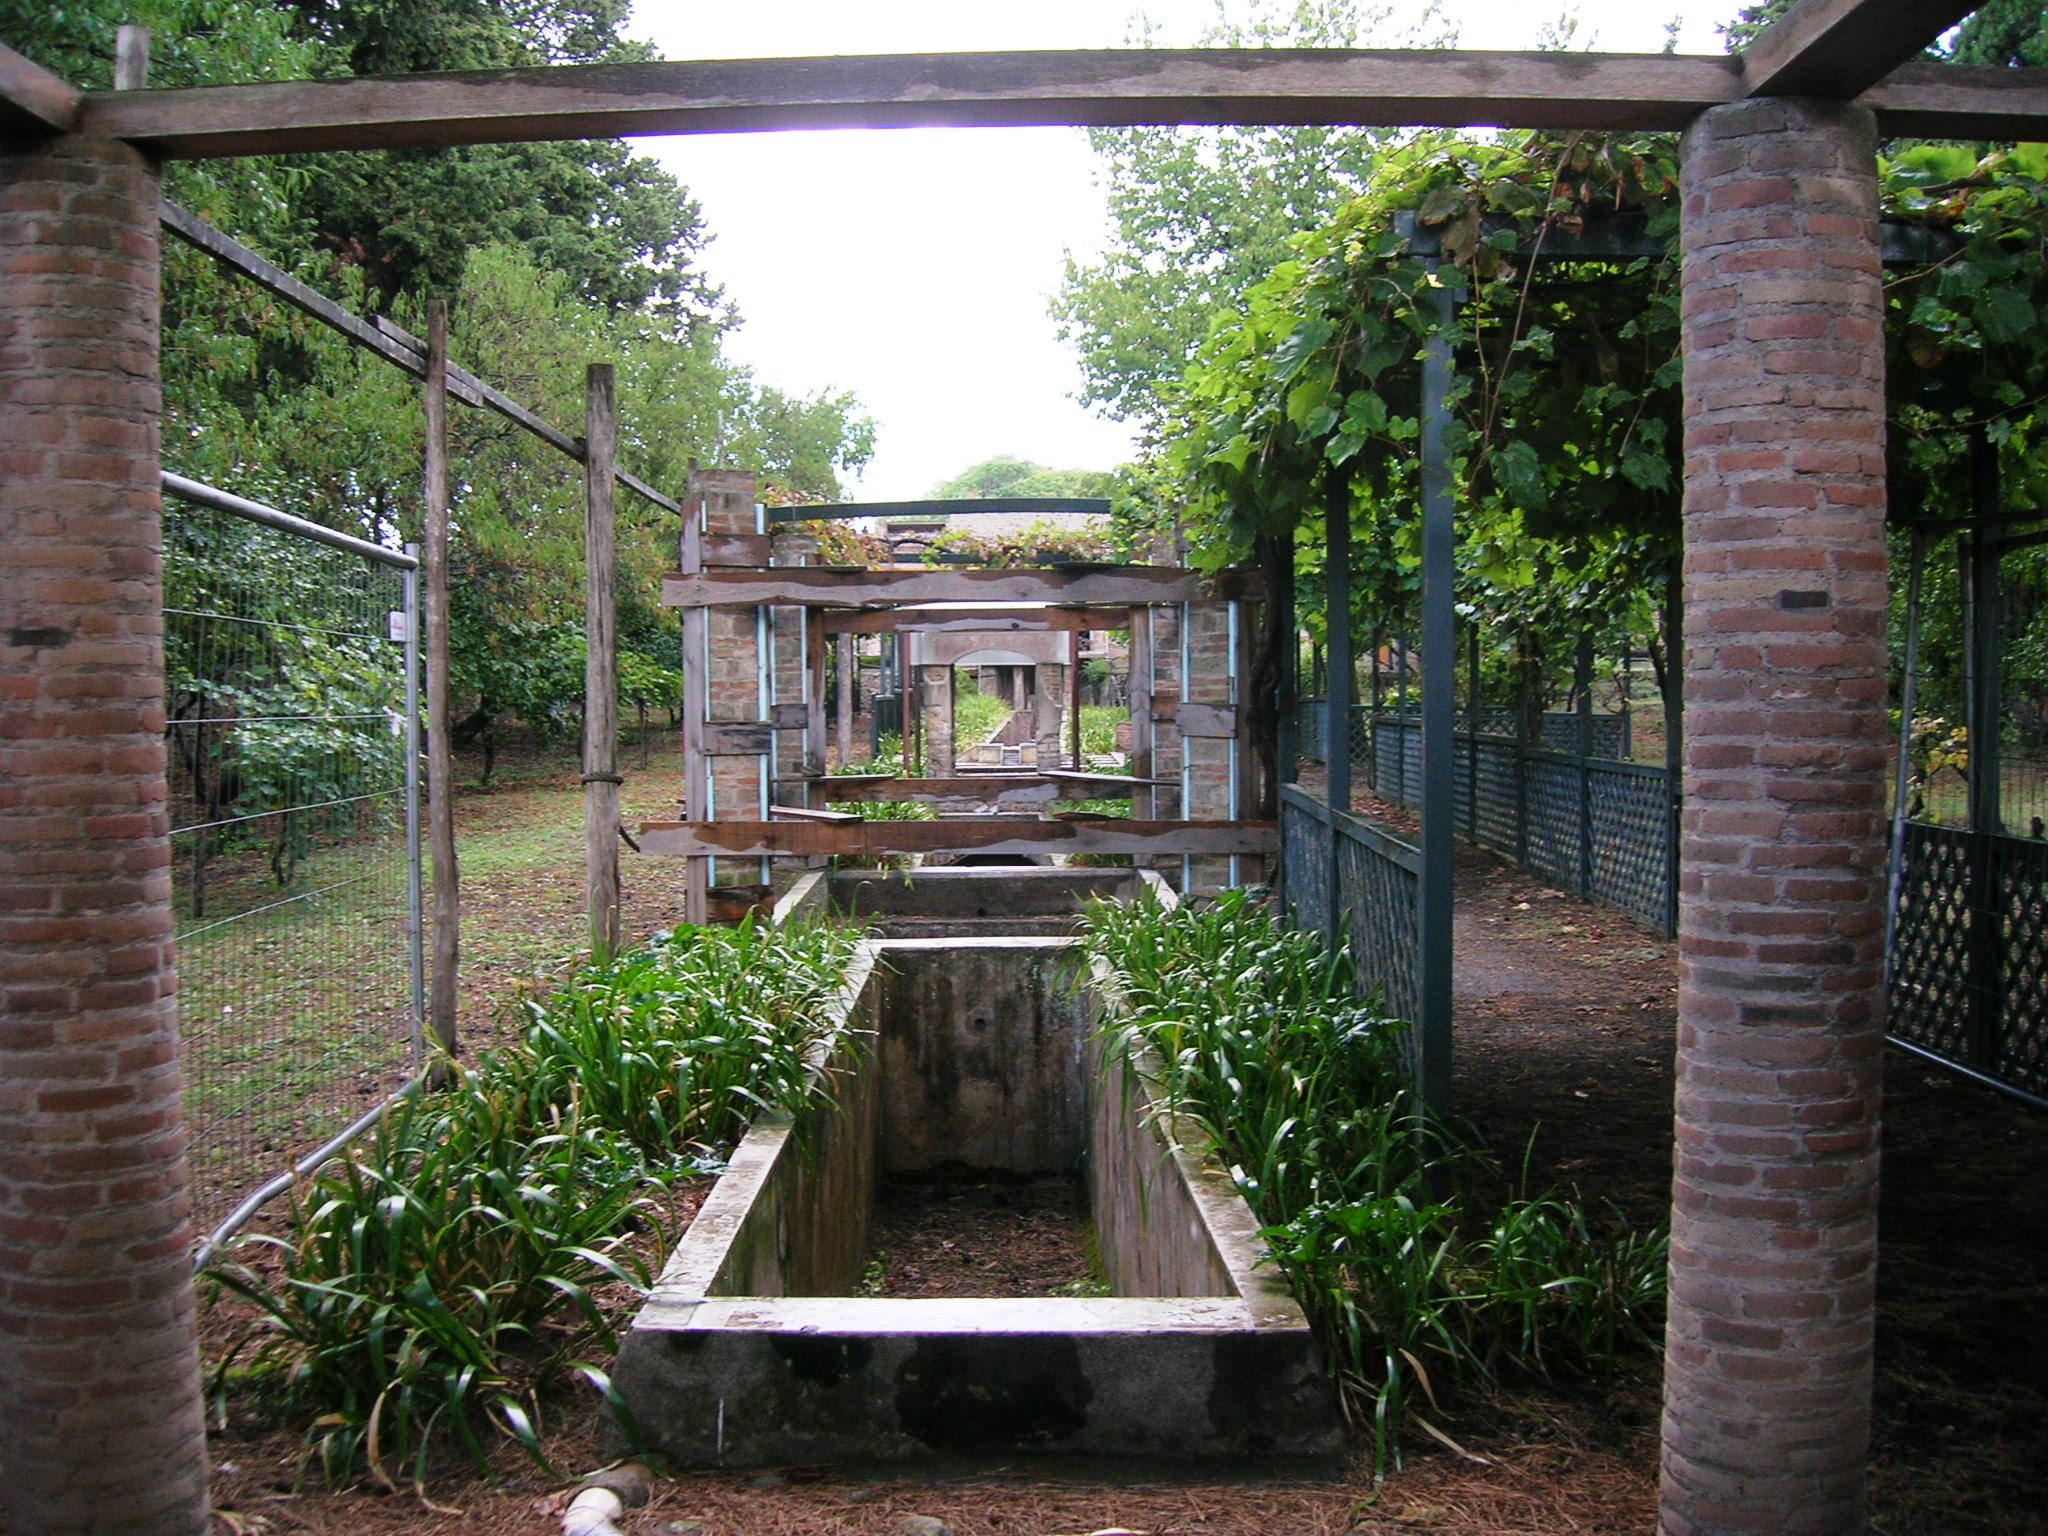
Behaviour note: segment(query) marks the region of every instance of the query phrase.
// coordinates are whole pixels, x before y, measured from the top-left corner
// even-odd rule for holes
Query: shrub
[[[611,1394],[603,1369],[579,1357],[616,1345],[600,1289],[609,1284],[645,1293],[650,1271],[632,1247],[665,1248],[665,1195],[676,1177],[713,1166],[759,1111],[790,1118],[802,1131],[815,1105],[805,1064],[855,951],[855,932],[825,925],[774,930],[746,921],[734,930],[685,929],[610,963],[588,965],[549,997],[530,1003],[520,1044],[482,1057],[443,1091],[417,1091],[388,1110],[363,1142],[293,1191],[282,1235],[245,1235],[207,1277],[255,1306],[257,1318],[216,1367],[217,1388],[240,1375],[267,1386],[285,1412],[315,1414],[307,1439],[332,1477],[362,1464],[388,1485],[388,1463],[410,1459],[419,1478],[439,1433],[451,1434],[480,1465],[487,1454],[478,1429],[495,1425],[540,1458],[533,1403],[542,1385],[569,1369]]]
[[[1266,1227],[1263,1235],[1324,1342],[1353,1417],[1369,1411],[1379,1465],[1392,1458],[1417,1385],[1431,1399],[1441,1383],[1608,1370],[1622,1349],[1653,1340],[1661,1311],[1666,1242],[1661,1234],[1597,1233],[1578,1204],[1554,1193],[1512,1200],[1484,1219],[1461,1208],[1456,1175],[1485,1160],[1431,1121],[1407,1082],[1401,1040],[1406,1027],[1358,998],[1347,954],[1327,952],[1319,937],[1282,926],[1238,890],[1205,905],[1095,904],[1089,913],[1087,952],[1107,964],[1122,1000],[1103,1023],[1112,1058],[1153,1057],[1161,1111],[1199,1129]]]

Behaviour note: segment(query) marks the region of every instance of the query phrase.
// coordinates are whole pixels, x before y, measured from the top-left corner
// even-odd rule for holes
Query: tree
[[[935,499],[980,499],[992,497],[1110,497],[1118,484],[1114,472],[1076,469],[1058,470],[1014,456],[1001,454],[970,467],[932,489]]]
[[[1293,234],[1326,221],[1361,184],[1375,163],[1383,134],[1361,130],[1313,127],[1277,129],[1103,129],[1090,132],[1109,206],[1111,236],[1102,258],[1087,263],[1068,256],[1061,288],[1050,306],[1062,339],[1076,346],[1084,376],[1082,399],[1118,419],[1152,427],[1162,418],[1163,402],[1219,315],[1237,310],[1247,289],[1286,257]],[[1357,46],[1387,26],[1389,11],[1367,9],[1356,0],[1254,0],[1243,23],[1222,20],[1200,37],[1198,46]],[[1154,41],[1157,33],[1145,27],[1140,40]]]

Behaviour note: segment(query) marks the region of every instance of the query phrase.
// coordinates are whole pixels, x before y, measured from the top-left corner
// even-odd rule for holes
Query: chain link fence
[[[164,529],[167,756],[185,1110],[198,1224],[209,1229],[242,1197],[377,1108],[417,1071],[421,1012],[418,737],[417,563],[412,554],[351,538],[167,474]]]

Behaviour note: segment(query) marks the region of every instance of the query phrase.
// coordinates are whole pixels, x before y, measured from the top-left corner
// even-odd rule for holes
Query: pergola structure
[[[1863,1527],[1872,1348],[1885,855],[1886,595],[1883,348],[1874,151],[1880,132],[2009,140],[2048,137],[2048,71],[1943,69],[1909,61],[1970,8],[1965,0],[1804,0],[1739,58],[1384,51],[1138,51],[640,64],[176,90],[83,93],[0,48],[0,531],[7,672],[0,679],[0,1051],[0,1460],[9,1528],[194,1535],[207,1527],[207,1476],[189,1267],[166,840],[159,559],[158,165],[175,158],[606,135],[934,125],[1359,124],[1682,130],[1686,746],[1675,1183],[1660,1518],[1665,1532],[1848,1533]]]

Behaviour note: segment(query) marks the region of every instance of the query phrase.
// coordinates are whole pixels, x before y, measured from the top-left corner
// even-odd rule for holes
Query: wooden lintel
[[[940,498],[912,501],[795,505],[773,508],[769,514],[771,521],[784,523],[861,518],[945,518],[981,515],[1018,515],[1039,517],[1077,515],[1108,516],[1114,503],[1108,498],[1038,497],[1010,497]]]
[[[1235,706],[1180,702],[1174,715],[1174,721],[1182,737],[1200,739],[1232,739],[1238,734],[1238,712]]]
[[[1177,567],[1131,566],[1078,566],[1042,569],[942,569],[892,566],[875,568],[833,567],[733,569],[674,574],[664,579],[664,606],[805,604],[844,607],[957,602],[1099,604],[1122,607],[1224,599],[1257,600],[1263,595],[1263,576],[1247,569],[1226,570],[1208,577]]]
[[[879,780],[852,779],[835,776],[821,780],[823,798],[834,803],[971,801],[984,806],[1018,808],[1048,805],[1060,797],[1059,790],[1036,775],[965,776],[957,775],[934,778],[883,778]]]
[[[2048,141],[2048,68],[1965,67],[1930,63],[1909,63],[1856,99],[1876,111],[1880,137],[1921,137],[1977,139],[2008,143]]]
[[[1171,781],[1153,778],[1139,778],[1132,775],[1125,775],[1054,769],[1046,769],[1041,771],[1041,776],[1062,787],[1084,788],[1091,792],[1081,798],[1117,798],[1119,789],[1127,792],[1140,788],[1161,787],[1169,785]]]
[[[1700,110],[1741,96],[1739,63],[1714,56],[1438,50],[1328,50],[1263,48],[1003,52],[577,65],[87,94],[79,114],[80,131],[128,140],[164,157],[189,158],[621,136],[866,127],[1234,125],[1491,126],[1510,128],[1678,129]]]
[[[767,534],[729,533],[706,533],[703,542],[703,562],[710,567],[766,567],[770,558],[770,540]]]
[[[858,814],[775,803],[769,806],[771,818],[812,822],[821,824],[840,825],[859,823],[862,819]]]
[[[802,730],[808,726],[808,705],[802,701],[773,703],[769,708],[769,722],[773,729],[780,731]]]
[[[1804,96],[1847,101],[1879,83],[1896,68],[1913,60],[1941,34],[1977,7],[1978,0],[1801,0],[1754,39],[1741,56],[1744,94],[1754,96]]]
[[[1114,819],[1067,821],[996,817],[963,817],[921,822],[886,821],[831,825],[807,821],[646,823],[639,834],[644,854],[661,857],[882,856],[911,853],[988,852],[1012,854],[1263,855],[1276,850],[1276,824],[1251,821],[1141,821]]]
[[[757,756],[771,752],[773,745],[774,726],[767,722],[707,722],[703,728],[705,754],[712,756]]]
[[[1131,621],[1128,608],[1024,607],[988,607],[972,611],[926,607],[828,612],[821,617],[824,633],[1014,633],[1056,631],[1092,632],[1127,629]]]
[[[0,42],[0,132],[10,136],[23,133],[71,132],[78,126],[85,94],[67,81]]]

